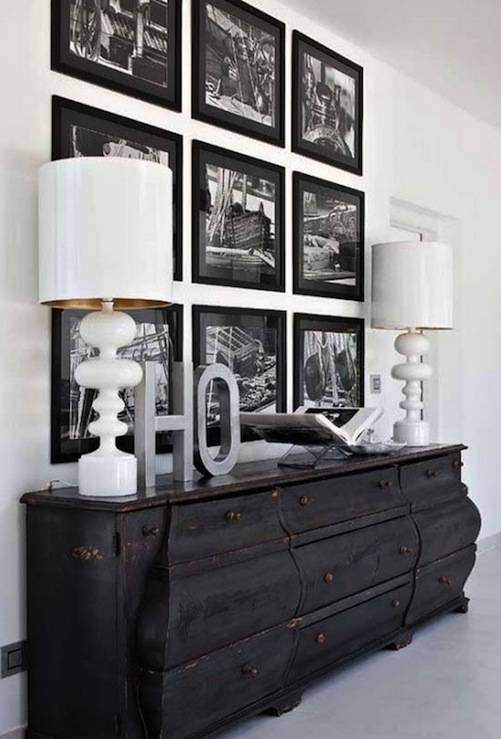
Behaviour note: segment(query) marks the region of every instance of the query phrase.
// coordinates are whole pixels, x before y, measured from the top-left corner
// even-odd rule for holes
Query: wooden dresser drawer
[[[437,561],[425,567],[418,569],[416,577],[415,593],[406,620],[407,624],[411,625],[423,618],[433,615],[433,613],[462,595],[464,585],[474,566],[476,555],[476,546],[473,546]]]
[[[406,502],[402,495],[399,486],[398,471],[394,466],[378,470],[355,475],[342,476],[285,487],[282,492],[282,507],[285,526],[292,534],[340,522],[389,509],[405,506]]]
[[[138,624],[138,651],[140,663],[144,666],[160,670],[166,670],[253,634],[287,621],[295,616],[300,600],[301,590],[299,574],[288,549],[266,555],[261,550],[251,559],[222,566],[204,567],[202,562],[179,565],[171,568],[154,566],[143,603]]]
[[[358,649],[365,648],[402,627],[405,612],[411,597],[412,585],[409,583],[347,610],[305,628],[300,632],[298,647],[288,680],[290,685],[305,675],[314,673],[334,664],[348,655],[355,655]]]
[[[258,543],[284,537],[285,533],[280,523],[279,512],[279,491],[271,491],[238,497],[231,497],[220,500],[174,506],[172,510],[172,516],[169,546],[169,557],[171,562],[187,561],[251,546]]]
[[[411,504],[413,511],[423,509],[454,498],[467,496],[467,488],[461,483],[461,454],[456,452],[426,461],[403,465],[400,472],[401,487],[404,495]]]
[[[148,737],[155,739],[159,737],[182,739],[198,735],[208,729],[217,726],[217,722],[266,695],[279,689],[284,683],[286,670],[292,652],[295,636],[293,631],[284,626],[234,644],[169,672],[140,671],[140,702],[147,721]]]
[[[468,498],[460,498],[432,508],[420,511],[413,516],[421,537],[421,553],[419,563],[421,567],[471,545],[476,541],[481,525],[480,515],[474,503]]]
[[[416,530],[409,517],[400,518],[303,546],[293,550],[301,575],[303,586],[304,598],[300,608],[300,613],[308,613],[331,603],[408,572],[415,566],[419,550],[419,540]]]

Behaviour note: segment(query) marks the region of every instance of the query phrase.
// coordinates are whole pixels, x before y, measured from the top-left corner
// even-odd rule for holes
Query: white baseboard
[[[479,540],[477,545],[479,554],[484,553],[500,547],[501,547],[501,531],[492,535]]]

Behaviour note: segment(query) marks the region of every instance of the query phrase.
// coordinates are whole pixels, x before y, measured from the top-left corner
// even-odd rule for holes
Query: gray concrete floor
[[[468,615],[450,614],[418,629],[410,646],[400,652],[382,651],[369,655],[343,668],[305,692],[302,704],[294,711],[279,718],[260,716],[242,723],[224,735],[225,739],[390,739],[501,739],[501,548],[478,555],[476,568],[467,584],[466,593],[472,599]]]

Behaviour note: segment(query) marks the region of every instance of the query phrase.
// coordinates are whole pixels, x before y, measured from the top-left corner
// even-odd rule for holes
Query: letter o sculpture
[[[194,460],[196,469],[206,476],[215,476],[227,474],[232,470],[237,461],[240,448],[240,426],[239,389],[235,378],[227,366],[218,363],[205,366],[199,366],[195,372],[195,391],[194,395],[195,415],[195,441]],[[221,433],[221,442],[219,451],[215,458],[211,456],[207,441],[207,408],[206,397],[208,388],[211,382],[215,382],[218,389],[220,405]]]

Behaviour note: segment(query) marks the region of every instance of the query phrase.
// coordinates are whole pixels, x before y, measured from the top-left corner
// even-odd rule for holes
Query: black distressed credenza
[[[264,711],[280,714],[298,704],[305,686],[344,661],[384,645],[399,648],[410,643],[415,625],[444,611],[468,611],[463,588],[474,564],[480,517],[461,480],[461,446],[433,446],[388,457],[348,459],[328,463],[314,470],[279,469],[274,461],[240,465],[227,477],[184,484],[160,477],[156,488],[132,498],[99,500],[79,497],[76,488],[26,493],[28,558],[29,738],[34,739],[192,739],[216,734],[238,719]]]

